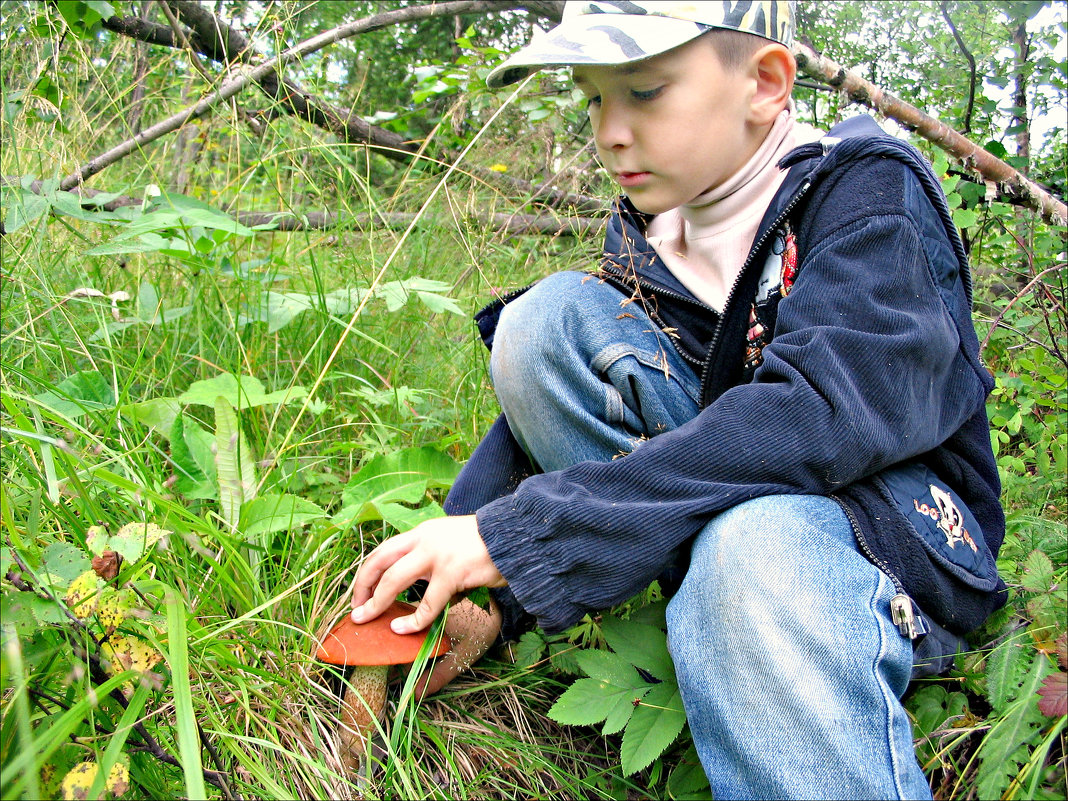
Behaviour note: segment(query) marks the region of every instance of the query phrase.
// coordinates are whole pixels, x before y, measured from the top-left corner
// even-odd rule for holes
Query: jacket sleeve
[[[812,200],[798,233],[808,243],[793,291],[780,302],[775,332],[752,382],[729,389],[687,424],[642,443],[632,454],[608,463],[589,462],[526,479],[513,494],[486,505],[477,513],[480,532],[494,561],[523,607],[549,632],[567,628],[587,613],[623,601],[651,582],[713,515],[749,499],[770,494],[826,494],[942,443],[983,403],[984,390],[973,368],[964,357],[957,328],[940,295],[916,219],[904,197],[911,171],[888,159],[863,174],[872,190],[861,204],[850,196],[858,184],[844,181]]]

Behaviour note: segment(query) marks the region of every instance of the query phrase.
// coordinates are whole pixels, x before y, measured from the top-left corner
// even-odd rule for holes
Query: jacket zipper
[[[922,619],[916,615],[912,599],[906,592],[899,578],[871,549],[851,508],[839,497],[832,495],[830,497],[840,506],[850,523],[854,536],[863,555],[886,575],[894,585],[895,593],[890,602],[891,616],[892,621],[898,628],[901,635],[913,641],[929,632]]]
[[[712,356],[719,344],[719,340],[727,319],[727,313],[733,302],[738,287],[749,268],[755,256],[797,205],[813,184],[810,177],[806,177],[802,182],[793,196],[783,209],[755,242],[735,280],[724,306],[708,349],[701,376],[699,397],[703,406],[711,370]]]
[[[698,300],[688,297],[639,278],[634,274],[629,275],[615,264],[610,262],[603,263],[600,269],[608,275],[606,280],[616,285],[622,290],[644,289],[654,293],[658,296],[673,299],[680,302],[695,305],[704,310],[714,314],[715,310]],[[689,354],[669,335],[671,341],[677,352],[683,360],[696,367],[703,367],[704,361],[696,358]],[[653,310],[646,308],[645,311],[661,330],[665,330],[669,328],[664,320]]]

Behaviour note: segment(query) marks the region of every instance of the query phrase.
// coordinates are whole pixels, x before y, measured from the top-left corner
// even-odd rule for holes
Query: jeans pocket
[[[972,588],[982,591],[992,591],[999,585],[996,565],[979,524],[960,497],[930,469],[920,463],[909,463],[888,469],[878,476],[876,484],[880,491],[908,523],[907,529],[923,546],[941,568]]]

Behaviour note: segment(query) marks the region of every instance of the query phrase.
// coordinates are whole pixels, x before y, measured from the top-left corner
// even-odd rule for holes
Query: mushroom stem
[[[354,666],[342,700],[340,736],[340,755],[347,769],[354,773],[358,771],[362,763],[367,744],[384,712],[386,698],[388,665],[376,666]]]

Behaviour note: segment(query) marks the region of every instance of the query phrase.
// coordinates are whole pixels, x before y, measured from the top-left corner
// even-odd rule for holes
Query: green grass
[[[60,797],[59,782],[80,762],[129,765],[129,797],[606,798],[666,796],[669,770],[684,758],[684,740],[649,769],[625,778],[619,766],[620,737],[553,723],[547,710],[579,674],[564,637],[535,655],[514,645],[495,650],[471,672],[425,703],[415,704],[396,685],[382,736],[362,777],[340,775],[335,719],[343,678],[313,660],[315,640],[344,608],[353,566],[392,529],[378,520],[341,528],[330,523],[348,479],[377,455],[425,445],[465,460],[497,413],[482,348],[469,317],[498,290],[522,285],[553,270],[588,267],[600,249],[598,241],[505,236],[470,223],[468,211],[514,211],[520,205],[465,175],[400,170],[285,118],[254,141],[237,118],[223,112],[202,122],[203,158],[191,168],[189,194],[211,203],[239,202],[242,209],[325,207],[346,214],[427,208],[411,233],[353,229],[229,238],[194,261],[161,254],[87,255],[124,229],[64,216],[40,217],[0,238],[0,529],[3,535],[2,798]],[[1013,591],[1011,604],[984,627],[950,676],[918,684],[907,699],[925,767],[939,798],[1065,796],[1065,719],[1037,714],[1035,684],[1057,670],[1055,641],[1065,632],[1066,508],[1062,459],[1066,430],[1063,370],[1048,358],[1049,342],[1065,332],[1062,318],[1046,334],[1040,302],[1028,297],[1011,308],[985,356],[1002,383],[990,409],[998,432],[1010,531],[999,564]],[[255,492],[299,497],[325,511],[311,522],[247,538],[190,472],[196,443],[219,450],[215,407],[176,401],[191,385],[224,373],[257,378],[268,392],[304,387],[309,399],[241,408],[233,460],[255,478]],[[22,112],[3,118],[2,174],[60,176],[107,145],[121,120],[122,99],[104,97],[89,115],[69,106],[59,117],[67,131]],[[75,620],[63,599],[75,578],[90,568],[89,527],[119,528],[134,521],[155,523],[172,532],[161,545],[125,563],[119,582],[139,592],[134,613],[114,627],[95,615]],[[416,298],[394,310],[375,298],[356,314],[326,308],[333,291],[417,277],[442,281],[464,314],[433,311]],[[98,185],[133,195],[175,179],[165,143],[104,172]],[[313,305],[276,331],[240,320],[260,308],[266,292],[303,293]],[[103,638],[117,631],[163,658],[148,672],[109,672]],[[539,173],[522,144],[501,137],[473,149],[468,164],[507,163],[514,174]],[[117,315],[142,320],[117,331],[110,299],[71,294],[81,288],[130,294]],[[1007,301],[980,287],[979,335]],[[997,271],[1012,255],[994,244],[984,249],[985,269]],[[588,620],[570,638],[584,645],[599,643],[597,622]],[[7,226],[25,197],[5,192]],[[170,422],[177,412],[185,422],[185,453]],[[28,79],[9,66],[3,88]],[[177,90],[169,84],[152,96],[161,103]],[[179,315],[156,320],[157,303]]]

